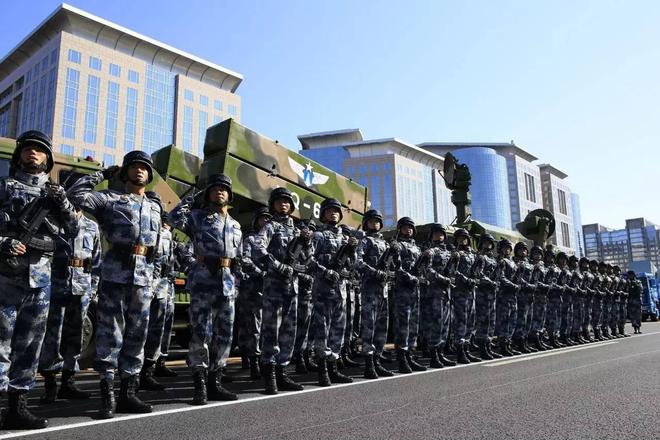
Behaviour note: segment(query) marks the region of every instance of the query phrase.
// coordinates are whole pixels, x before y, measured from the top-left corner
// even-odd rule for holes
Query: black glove
[[[339,273],[335,271],[330,269],[326,269],[323,274],[324,278],[328,281],[334,284],[335,284],[339,283],[340,277]]]
[[[375,277],[378,281],[382,282],[387,281],[388,276],[387,272],[380,270],[376,270]]]
[[[67,199],[66,192],[62,186],[55,184],[49,184],[47,187],[47,195],[56,205],[60,207],[64,205]]]
[[[109,180],[113,178],[120,170],[121,167],[117,165],[113,165],[102,170],[102,173],[105,180]]]
[[[18,248],[21,243],[19,240],[13,239],[5,239],[0,245],[0,253],[13,256],[18,256]]]
[[[288,265],[281,263],[277,266],[277,270],[279,274],[286,278],[291,278],[293,275],[294,271],[292,267]]]

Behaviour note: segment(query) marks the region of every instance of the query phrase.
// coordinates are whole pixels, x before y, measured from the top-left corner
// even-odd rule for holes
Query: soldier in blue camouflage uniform
[[[629,283],[628,288],[628,300],[627,307],[628,317],[634,330],[634,334],[641,334],[641,325],[642,311],[641,307],[642,301],[641,296],[643,292],[643,288],[641,282],[636,277],[636,273],[632,270],[627,271],[627,278]]]
[[[412,359],[411,351],[415,345],[418,330],[419,314],[419,279],[421,275],[418,260],[421,256],[421,250],[415,243],[414,238],[416,230],[414,221],[409,217],[403,217],[397,221],[397,238],[392,244],[396,249],[398,267],[396,273],[394,290],[395,322],[395,346],[397,353],[398,369],[399,373],[408,374],[414,371],[425,371],[426,368]],[[430,253],[425,258],[425,266],[430,265]]]
[[[605,339],[602,334],[600,326],[601,324],[604,293],[602,289],[605,282],[604,276],[605,268],[605,264],[602,262],[600,263],[593,259],[590,263],[590,269],[594,276],[592,287],[594,291],[592,302],[592,308],[590,318],[591,325],[594,335],[594,339],[597,341],[604,341]]]
[[[526,354],[537,351],[536,349],[528,345],[528,340],[532,317],[534,294],[536,287],[536,280],[534,276],[539,273],[534,271],[534,265],[528,261],[529,248],[525,242],[518,242],[514,247],[514,261],[518,266],[517,270],[519,274],[518,278],[518,282],[520,286],[517,297],[517,310],[515,328],[513,340],[516,350]]]
[[[8,390],[9,410],[0,416],[0,424],[4,415],[4,429],[35,429],[47,427],[47,420],[33,415],[27,408],[26,394],[34,385],[41,347],[43,342],[49,306],[51,269],[50,258],[53,254],[55,241],[61,237],[66,239],[77,235],[78,223],[73,205],[67,200],[64,189],[57,185],[49,184],[48,172],[53,168],[53,157],[50,138],[41,132],[29,131],[18,137],[11,161],[10,177],[0,178],[0,251],[2,255],[0,267],[0,393]],[[25,227],[33,225],[39,230],[30,236],[24,233],[25,229],[19,224],[23,219]],[[41,221],[43,212],[49,214]]]
[[[110,418],[114,416],[115,401],[113,388],[115,367],[119,369],[122,382],[116,412],[140,413],[151,412],[152,406],[143,402],[136,396],[138,376],[142,368],[148,326],[149,308],[153,294],[152,289],[155,251],[159,239],[161,223],[161,207],[145,195],[145,187],[153,178],[153,164],[150,156],[142,151],[131,151],[124,156],[121,168],[114,166],[80,178],[68,191],[73,202],[96,218],[111,248],[104,254],[97,309],[97,331],[95,369],[100,373],[101,405],[98,418]],[[125,187],[125,192],[110,190],[96,192],[93,187],[118,174]]]
[[[546,310],[548,299],[549,282],[551,279],[548,275],[549,270],[545,267],[544,260],[544,250],[539,246],[534,246],[530,253],[535,273],[532,278],[536,280],[536,289],[534,293],[532,324],[530,331],[530,337],[536,349],[542,351],[551,348],[545,344],[543,340],[543,333],[545,324]],[[554,258],[552,255],[547,258]]]
[[[61,240],[56,243],[55,253],[51,267],[52,271],[51,297],[45,337],[39,361],[39,371],[45,378],[45,391],[41,399],[41,403],[53,403],[57,398],[68,399],[86,399],[91,395],[76,388],[73,375],[79,370],[78,361],[82,350],[83,324],[90,301],[97,291],[100,276],[101,254],[101,242],[98,224],[83,215],[82,210],[77,210],[79,231],[76,237],[65,241]],[[62,371],[61,386],[58,392],[56,375]]]
[[[339,224],[343,217],[341,205],[338,200],[329,198],[324,200],[321,205],[319,216],[323,225],[314,232],[312,240],[314,249],[315,271],[318,276],[314,279],[313,294],[313,311],[310,332],[313,336],[315,347],[315,352],[318,357],[318,372],[319,386],[328,386],[333,383],[349,383],[353,380],[339,372],[337,365],[344,339],[346,320],[346,284],[350,275],[350,271],[356,259],[355,252],[359,241],[354,237],[345,235]]]
[[[602,336],[606,339],[613,339],[613,337],[610,333],[609,326],[610,316],[613,299],[613,293],[612,289],[613,283],[611,265],[603,262],[604,269],[601,273],[603,280],[601,284],[601,291],[603,295],[602,306],[602,310],[600,324]],[[601,271],[600,264],[599,265],[599,272]]]
[[[173,240],[171,227],[167,222],[167,216],[162,207],[162,202],[159,195],[155,192],[147,191],[146,196],[161,205],[161,222],[160,239],[155,252],[153,284],[153,298],[150,305],[148,333],[144,349],[144,361],[140,376],[140,389],[149,390],[164,390],[165,386],[154,379],[154,371],[156,362],[160,356],[160,351],[165,332],[165,324],[167,316],[168,303],[173,302],[174,289],[173,282]]]
[[[471,269],[472,276],[476,281],[475,303],[476,319],[476,328],[475,341],[479,348],[479,355],[482,359],[491,360],[495,358],[490,354],[490,341],[491,331],[494,331],[496,323],[494,314],[496,295],[498,287],[496,279],[498,278],[497,270],[498,264],[493,256],[493,252],[495,247],[495,241],[492,235],[485,233],[480,236],[478,243],[478,253],[475,257],[474,263]]]
[[[522,353],[512,347],[512,340],[515,330],[517,315],[517,298],[519,287],[519,282],[520,274],[518,266],[510,256],[513,251],[513,245],[508,239],[503,239],[498,242],[497,248],[498,254],[498,276],[496,279],[499,284],[499,288],[497,300],[497,330],[498,344],[502,355],[510,356]]]
[[[388,292],[389,288],[388,281],[393,279],[393,271],[394,258],[392,250],[379,232],[383,223],[382,215],[377,209],[367,210],[363,218],[362,227],[366,234],[360,242],[357,252],[357,265],[358,271],[361,275],[361,336],[363,345],[362,350],[365,360],[364,378],[373,379],[380,377],[392,377],[393,373],[381,365],[380,358],[386,342],[388,325]]]
[[[478,362],[482,359],[472,355],[469,350],[469,340],[470,336],[467,332],[468,327],[467,323],[469,316],[469,309],[473,306],[474,300],[474,290],[476,282],[472,277],[471,269],[474,263],[475,257],[470,247],[470,236],[466,229],[459,228],[454,233],[454,244],[456,248],[449,264],[448,274],[454,278],[455,282],[455,286],[452,290],[453,319],[452,324],[452,331],[457,351],[457,359],[458,363],[465,364],[472,362]]]
[[[254,263],[252,256],[256,241],[256,235],[272,217],[267,207],[260,207],[254,213],[251,231],[243,237],[242,250],[242,271],[244,275],[239,286],[239,294],[237,300],[237,313],[240,314],[237,339],[242,355],[248,358],[250,369],[250,377],[254,380],[261,379],[261,373],[259,368],[260,342],[262,315],[262,305],[264,273],[259,266]]]
[[[445,357],[444,348],[448,340],[451,314],[450,298],[451,280],[447,275],[448,266],[452,255],[445,243],[447,235],[445,227],[440,224],[433,224],[430,231],[429,240],[430,265],[427,269],[427,275],[428,283],[426,287],[430,298],[428,318],[431,322],[428,326],[427,342],[431,357],[430,367],[435,368],[441,368],[445,366],[456,366],[455,362]]]
[[[186,197],[170,212],[170,220],[173,226],[185,233],[192,241],[196,258],[189,273],[191,337],[188,355],[188,365],[193,371],[194,390],[192,404],[203,405],[209,400],[237,400],[237,395],[221,387],[221,370],[225,365],[231,348],[236,290],[234,272],[241,257],[241,245],[242,235],[239,223],[228,214],[228,206],[233,198],[231,179],[223,174],[210,176],[203,192]]]
[[[617,323],[618,319],[619,299],[619,292],[618,292],[620,277],[614,273],[614,268],[611,264],[607,264],[607,274],[611,281],[610,283],[609,290],[610,294],[608,318],[605,326],[608,327],[609,334],[612,339],[621,337],[618,333],[618,328]]]
[[[618,294],[619,300],[618,304],[617,317],[618,334],[622,337],[629,337],[630,335],[625,332],[625,327],[627,315],[626,310],[627,310],[627,306],[629,282],[625,275],[621,275],[621,270],[619,266],[615,265],[613,269],[615,274],[618,278],[619,282],[618,287]]]
[[[291,214],[295,209],[292,192],[285,188],[275,188],[271,193],[269,199],[269,209],[274,218],[259,231],[253,252],[253,259],[260,264],[266,272],[264,286],[262,328],[262,346],[261,367],[265,382],[265,390],[267,394],[276,394],[278,390],[291,391],[298,391],[303,389],[302,385],[295,383],[286,373],[285,369],[290,361],[295,341],[297,318],[297,273],[307,271],[313,248],[311,241],[312,231],[308,228],[302,230],[296,227]]]
[[[296,334],[292,360],[295,365],[295,371],[299,374],[306,374],[310,371],[317,371],[317,366],[311,356],[313,343],[309,336],[309,332],[311,321],[313,304],[312,303],[312,294],[314,278],[310,275],[303,273],[298,273],[298,294],[297,317]],[[314,230],[316,229],[314,224],[311,222],[305,226]]]
[[[568,324],[569,328],[566,330],[570,332],[570,336],[573,341],[579,344],[583,344],[589,342],[582,337],[581,329],[584,316],[584,298],[586,293],[583,287],[585,276],[579,265],[579,259],[573,255],[569,257],[569,268],[572,273],[569,285],[573,290],[572,313],[571,320]]]
[[[578,343],[571,338],[571,330],[573,315],[573,306],[574,298],[577,292],[577,280],[574,276],[574,271],[570,264],[570,258],[564,253],[558,254],[558,264],[561,271],[561,275],[563,283],[562,301],[560,311],[559,334],[559,338],[558,342],[564,346],[572,346]]]
[[[554,348],[558,348],[565,347],[558,341],[558,336],[561,320],[560,315],[561,313],[562,299],[565,281],[568,275],[566,267],[567,257],[565,253],[561,252],[554,256],[551,251],[546,251],[545,264],[548,271],[546,282],[549,286],[548,295],[548,303],[546,311],[546,329],[549,339],[549,345]]]
[[[581,328],[582,334],[582,338],[588,342],[595,342],[589,331],[591,320],[593,299],[595,291],[592,287],[594,283],[594,275],[590,269],[590,262],[586,257],[582,257],[579,262],[579,266],[584,278],[583,277],[583,282],[581,287],[584,293],[582,324]]]

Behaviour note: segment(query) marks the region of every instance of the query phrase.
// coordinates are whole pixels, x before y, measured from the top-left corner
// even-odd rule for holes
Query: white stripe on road
[[[637,337],[660,334],[659,332],[646,333],[617,341],[594,343],[581,347],[554,350],[550,353],[522,355],[510,360],[503,361],[498,359],[437,369],[430,369],[426,371],[403,375],[399,374],[391,377],[387,377],[371,380],[361,380],[347,384],[339,384],[328,387],[319,387],[307,388],[302,391],[294,392],[286,392],[275,395],[263,395],[225,402],[216,402],[201,406],[189,406],[157,411],[145,414],[117,415],[113,419],[95,420],[56,426],[44,429],[37,430],[15,431],[0,435],[0,440],[25,436],[42,435],[47,433],[99,425],[179,413],[210,409],[217,407],[234,405],[270,399],[294,397],[301,394],[332,390],[340,388],[374,383],[382,381],[404,379],[418,375],[435,373],[462,368],[480,366],[489,366],[505,362],[509,363],[533,359],[543,356],[568,353],[579,349],[596,348],[626,340],[633,340]],[[569,370],[562,370],[553,374]]]
[[[511,359],[503,360],[496,362],[492,362],[483,366],[487,367],[496,367],[510,364],[520,362],[528,361],[550,356],[565,354],[571,352],[595,348],[601,347],[606,345],[615,344],[619,343],[621,341],[611,341],[609,342],[605,342],[595,345],[590,345],[565,349],[560,351],[545,352],[539,353],[535,353],[531,355],[523,357],[518,357]]]

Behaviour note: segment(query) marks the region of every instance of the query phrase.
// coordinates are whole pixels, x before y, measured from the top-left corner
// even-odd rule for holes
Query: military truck
[[[642,321],[649,319],[654,322],[658,321],[660,318],[660,310],[657,303],[660,301],[660,292],[659,292],[657,280],[654,275],[650,273],[641,272],[637,274],[637,278],[641,283],[643,288],[642,295]]]

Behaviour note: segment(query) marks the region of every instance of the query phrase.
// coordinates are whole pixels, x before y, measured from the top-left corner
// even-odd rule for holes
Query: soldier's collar
[[[381,238],[382,236],[382,234],[380,232],[376,231],[369,231],[365,234],[369,237],[376,238]]]
[[[28,185],[35,186],[43,186],[47,182],[49,178],[48,174],[44,173],[33,174],[27,173],[20,169],[16,170],[13,177],[17,180]]]
[[[273,215],[272,220],[282,224],[285,225],[292,226],[294,225],[293,218],[289,216],[285,216]]]

